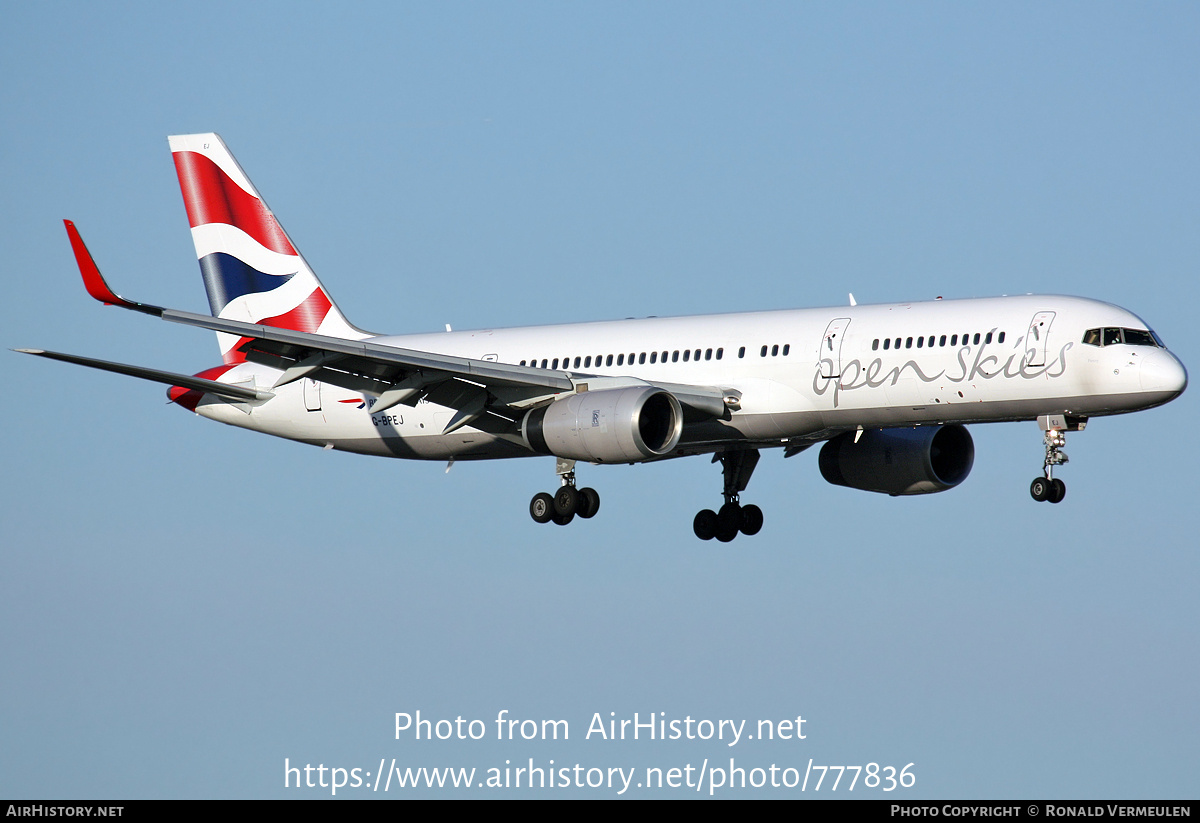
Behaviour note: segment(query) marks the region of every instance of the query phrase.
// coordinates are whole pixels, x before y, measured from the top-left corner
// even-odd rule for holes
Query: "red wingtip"
[[[68,234],[77,263],[87,291],[93,298],[108,305],[116,305],[128,308],[134,308],[135,304],[130,303],[114,293],[105,281],[89,252],[74,223],[69,220],[63,220],[64,224]]]

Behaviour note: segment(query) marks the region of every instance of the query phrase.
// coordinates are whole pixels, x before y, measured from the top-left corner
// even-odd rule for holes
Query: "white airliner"
[[[1066,489],[1052,469],[1065,462],[1065,432],[1082,430],[1088,418],[1150,409],[1180,396],[1188,383],[1185,369],[1141,319],[1116,305],[1075,297],[1036,295],[813,309],[646,319],[397,336],[370,334],[348,323],[217,134],[169,137],[212,316],[128,301],[109,289],[71,221],[64,221],[88,292],[102,302],[217,332],[225,364],[191,376],[46,351],[20,351],[169,384],[168,398],[202,417],[330,449],[382,456],[448,461],[544,455],[556,457],[557,492],[535,494],[529,508],[534,521],[565,523],[597,514],[600,498],[592,488],[576,489],[575,463],[633,463],[709,453],[723,465],[725,505],[694,516],[695,535],[726,542],[762,528],[762,511],[739,502],[763,448],[780,447],[788,457],[820,442],[819,469],[829,483],[899,496],[945,491],[964,481],[973,466],[973,442],[963,423],[1036,420],[1045,433],[1043,471],[1030,485],[1034,500],[1058,503]]]

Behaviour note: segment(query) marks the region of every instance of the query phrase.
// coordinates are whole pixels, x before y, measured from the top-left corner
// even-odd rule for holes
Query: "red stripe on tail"
[[[248,193],[232,180],[209,158],[196,152],[180,151],[173,155],[191,227],[213,223],[221,223],[234,226],[245,232],[267,248],[283,254],[297,255],[278,222],[260,199]]]
[[[255,322],[263,325],[310,333],[315,333],[333,306],[321,288],[317,288],[297,307],[281,315],[261,319]],[[238,349],[253,338],[243,337],[222,356],[224,361],[228,366],[246,361],[245,354]]]
[[[315,333],[328,313],[332,306],[331,302],[319,287],[311,293],[299,306],[281,315],[262,319],[258,322],[263,325],[310,333]]]

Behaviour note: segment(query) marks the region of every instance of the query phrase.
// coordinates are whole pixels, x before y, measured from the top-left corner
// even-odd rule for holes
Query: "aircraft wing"
[[[380,411],[398,404],[415,405],[421,398],[457,411],[446,428],[446,433],[474,422],[486,414],[515,423],[520,411],[547,402],[560,393],[650,384],[673,393],[681,403],[706,417],[723,417],[728,414],[725,401],[728,391],[715,387],[652,383],[636,378],[600,376],[508,364],[400,348],[373,342],[370,338],[355,340],[328,336],[180,311],[126,300],[113,292],[99,271],[73,223],[64,220],[87,291],[100,302],[157,316],[164,320],[242,337],[236,347],[249,361],[283,371],[272,389],[305,377],[378,397],[371,410]],[[97,365],[76,357],[72,362],[103,368]]]

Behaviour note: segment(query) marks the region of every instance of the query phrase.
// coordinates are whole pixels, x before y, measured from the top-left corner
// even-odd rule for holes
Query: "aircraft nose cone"
[[[1169,393],[1173,399],[1183,392],[1187,385],[1187,373],[1181,362],[1167,351],[1156,351],[1143,359],[1140,368],[1140,378],[1143,391],[1164,392]]]

